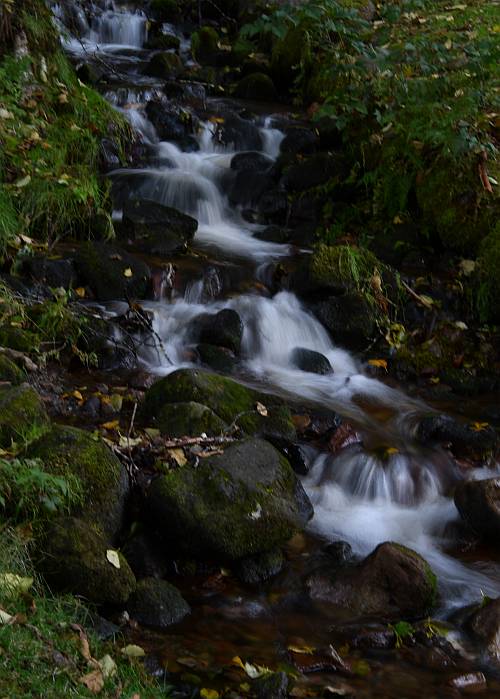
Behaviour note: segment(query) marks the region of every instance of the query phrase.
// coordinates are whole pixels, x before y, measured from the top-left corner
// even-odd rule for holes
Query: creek
[[[162,95],[162,82],[143,74],[151,53],[142,48],[147,38],[147,19],[143,11],[108,3],[93,6],[91,22],[77,5],[71,7],[80,38],[66,35],[64,44],[75,61],[96,61],[112,67],[104,94],[107,99],[130,120],[149,156],[145,165],[119,169],[109,173],[115,187],[132,183],[138,197],[175,208],[197,219],[199,226],[191,246],[206,259],[196,276],[183,282],[183,288],[164,289],[160,299],[142,303],[153,315],[154,330],[163,345],[142,350],[141,361],[145,369],[161,377],[181,367],[191,367],[189,323],[201,313],[214,314],[227,307],[238,312],[244,325],[238,380],[294,402],[332,411],[350,420],[362,438],[337,454],[323,452],[309,445],[303,447],[310,469],[302,481],[315,509],[306,537],[292,545],[289,554],[292,567],[305,566],[323,541],[347,540],[356,555],[367,556],[380,542],[393,541],[412,547],[427,559],[438,576],[441,601],[438,616],[446,620],[453,610],[481,599],[481,595],[500,596],[500,563],[462,556],[458,548],[459,514],[450,495],[451,486],[464,476],[446,451],[418,443],[415,431],[420,417],[431,409],[400,389],[369,376],[357,356],[333,344],[327,332],[290,289],[271,295],[268,290],[276,264],[283,259],[311,254],[309,250],[256,238],[263,226],[246,221],[244,207],[230,203],[227,193],[227,177],[234,154],[255,148],[236,148],[217,139],[217,118],[235,103],[225,99],[209,98],[200,113],[194,148],[160,140],[144,109],[147,102]],[[268,592],[252,593],[230,588],[223,595],[211,589],[200,593],[201,603],[192,598],[195,614],[166,636],[152,633],[147,643],[161,655],[208,652],[213,662],[226,651],[272,665],[279,638],[304,638],[309,643],[327,643],[326,629],[333,621],[321,607],[280,606]],[[371,688],[356,679],[358,696],[422,696],[422,681],[427,688],[424,696],[443,696],[435,685],[432,670],[396,667],[391,659],[379,657],[386,667]],[[278,109],[273,113],[248,117],[260,139],[260,152],[274,161],[279,154],[284,116]],[[335,373],[321,376],[296,369],[289,356],[295,346],[319,352],[329,359]],[[174,26],[165,24],[162,31],[179,36],[182,60],[189,65],[189,40]],[[498,466],[476,471],[475,478],[488,478],[500,473]],[[248,278],[248,292],[239,294],[230,280]],[[274,598],[286,597],[287,580],[273,589]],[[124,305],[118,301],[106,307],[109,313],[121,313]],[[61,6],[53,7],[60,22],[66,20]],[[390,453],[380,456],[378,447],[391,446]],[[119,223],[122,211],[117,207],[113,217]]]

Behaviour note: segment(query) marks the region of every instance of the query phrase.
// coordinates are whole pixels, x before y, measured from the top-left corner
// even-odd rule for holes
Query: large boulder
[[[91,433],[74,427],[54,425],[52,429],[30,446],[28,452],[29,458],[40,458],[43,462],[46,470],[50,473],[61,476],[73,475],[79,480],[83,499],[82,505],[75,508],[73,513],[86,520],[96,522],[104,533],[111,538],[119,531],[122,523],[126,498],[129,488],[128,477],[124,467],[119,460],[100,439],[96,440]]]
[[[387,619],[418,618],[428,614],[435,604],[437,595],[437,582],[436,577],[429,565],[418,553],[404,546],[389,541],[380,545],[365,559],[358,566],[335,569],[332,577],[327,574],[314,574],[308,581],[309,592],[313,598],[322,599],[339,606],[348,608],[356,615],[381,617]]]
[[[280,145],[280,150],[282,154],[309,155],[315,152],[318,142],[318,138],[313,130],[297,126],[292,126],[287,129],[283,140]]]
[[[274,187],[274,181],[271,176],[261,172],[248,170],[246,171],[238,171],[233,179],[232,184],[228,192],[228,197],[230,202],[235,205],[250,206],[256,206],[259,202],[264,193],[268,191]]]
[[[500,598],[487,601],[473,612],[466,623],[468,630],[481,645],[482,649],[491,658],[498,662],[500,661]]]
[[[150,75],[162,79],[176,78],[183,70],[183,64],[181,58],[175,53],[168,51],[163,51],[154,54],[149,61],[149,62],[144,71],[146,75]],[[155,43],[158,43],[158,37]],[[153,48],[162,48],[160,46]]]
[[[276,101],[277,97],[276,89],[272,80],[269,76],[261,72],[255,72],[246,76],[239,81],[235,89],[234,93],[237,98],[255,101],[270,102]]]
[[[336,343],[354,350],[363,350],[369,345],[376,332],[376,315],[373,308],[362,293],[355,292],[337,296],[332,296],[311,305],[315,315],[326,328]]]
[[[55,520],[40,543],[40,559],[38,564],[49,584],[57,590],[66,591],[82,596],[87,600],[96,604],[124,605],[136,587],[135,577],[126,560],[121,554],[117,552],[119,567],[109,561],[107,554],[109,547],[107,540],[97,525],[89,521],[70,517]]]
[[[18,385],[24,382],[26,378],[26,374],[24,370],[20,368],[17,364],[4,354],[0,354],[0,382],[8,382],[15,385]]]
[[[485,425],[478,429],[475,423],[463,423],[448,415],[442,414],[434,414],[424,417],[420,422],[417,433],[422,442],[426,444],[432,443],[450,447],[455,455],[459,457],[466,457],[478,460],[486,459],[493,453],[498,444],[498,436],[495,430],[490,426]]]
[[[226,348],[237,354],[239,354],[243,332],[243,324],[238,313],[232,309],[224,309],[214,314],[203,314],[195,318],[190,325],[190,333],[194,340],[202,343]]]
[[[12,441],[22,444],[30,441],[48,428],[49,421],[42,402],[35,390],[25,383],[19,386],[0,386],[0,447],[8,448]]]
[[[232,146],[237,151],[247,150],[260,151],[263,145],[263,139],[257,126],[251,121],[243,118],[234,113],[229,112],[222,115],[223,121],[219,124],[216,133],[216,139],[228,147]]]
[[[217,416],[230,425],[234,422],[245,434],[258,434],[267,438],[294,441],[296,435],[289,409],[276,397],[254,391],[228,378],[199,369],[180,369],[154,383],[146,394],[142,410],[145,419],[158,419],[165,405],[175,403],[195,402],[210,407]],[[262,404],[259,411],[258,403]]]
[[[150,285],[151,273],[146,263],[116,246],[102,243],[88,242],[81,246],[77,253],[75,261],[83,285],[88,286],[96,298],[101,301],[121,300],[127,297],[132,298],[144,298]]]
[[[218,43],[219,39],[217,32],[214,28],[207,26],[203,26],[191,35],[191,47],[194,59],[200,63],[210,65],[216,65],[218,61],[219,51]]]
[[[173,438],[185,436],[199,436],[204,433],[208,436],[216,436],[222,434],[228,425],[220,418],[207,406],[191,401],[190,402],[174,403],[169,403],[165,404],[158,415],[156,423],[161,433],[169,437]]]
[[[295,347],[290,354],[290,362],[295,366],[303,371],[319,374],[329,374],[333,373],[333,369],[328,359],[321,353],[305,348]]]
[[[179,107],[156,100],[151,100],[146,105],[146,114],[153,125],[160,139],[166,141],[174,141],[183,146],[192,143],[193,124],[191,115],[188,111],[184,110]]]
[[[303,528],[312,514],[312,507],[301,485],[286,459],[270,444],[264,440],[252,438],[229,446],[223,454],[205,459],[195,468],[188,466],[170,471],[152,482],[147,493],[147,512],[159,532],[167,542],[173,542],[182,550],[190,554],[233,560],[271,550],[282,545],[296,532]]]
[[[137,587],[127,606],[128,610],[133,618],[141,624],[157,628],[166,628],[181,621],[191,611],[189,606],[177,589],[168,582],[154,578],[146,578],[138,582]]]
[[[263,153],[256,151],[245,151],[247,152],[236,153],[231,160],[230,168],[238,172],[265,172],[269,170],[273,163],[273,160],[268,156]]]
[[[193,218],[173,208],[148,200],[132,198],[125,202],[123,209],[123,216],[122,227],[125,233],[130,234],[135,240],[135,246],[142,250],[151,254],[167,255],[184,250],[195,234],[199,223]]]
[[[461,516],[475,532],[498,544],[500,533],[500,478],[491,478],[484,480],[473,480],[460,482],[455,491],[454,501]]]

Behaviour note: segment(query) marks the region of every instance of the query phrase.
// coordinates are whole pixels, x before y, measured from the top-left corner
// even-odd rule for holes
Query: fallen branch
[[[415,300],[426,308],[431,309],[433,306],[433,304],[425,298],[416,293],[407,283],[402,280],[401,279],[401,283],[407,291]]]

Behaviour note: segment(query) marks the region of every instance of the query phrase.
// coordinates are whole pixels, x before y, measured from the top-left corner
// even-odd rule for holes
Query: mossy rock
[[[281,549],[276,549],[271,551],[267,551],[256,556],[250,556],[239,561],[236,571],[238,578],[243,582],[250,585],[255,585],[263,583],[275,576],[282,570],[284,563],[284,557]]]
[[[226,348],[214,345],[203,343],[201,343],[196,346],[196,350],[202,363],[214,370],[225,374],[229,374],[233,372],[237,364],[237,360],[233,353]]]
[[[0,345],[18,351],[26,353],[31,353],[35,352],[39,349],[41,340],[39,335],[29,330],[22,328],[4,325],[6,326],[0,327]]]
[[[373,274],[377,268],[380,272],[384,266],[373,253],[365,248],[346,245],[331,245],[320,244],[316,248],[310,261],[309,273],[311,282],[316,288],[329,289],[336,293],[355,290],[360,287],[368,287]]]
[[[86,431],[68,426],[54,425],[50,431],[31,445],[27,455],[33,458],[41,458],[47,471],[56,475],[71,474],[79,479],[84,497],[84,505],[74,513],[83,518],[95,521],[110,538],[116,535],[122,524],[125,502],[129,487],[128,477],[124,468],[118,459],[102,441]]]
[[[146,578],[138,582],[136,590],[128,603],[128,611],[137,622],[144,625],[159,628],[166,628],[179,622],[190,613],[191,609],[177,588],[166,581],[153,578]]]
[[[271,102],[276,101],[277,97],[276,89],[272,80],[268,75],[260,72],[256,72],[248,75],[240,80],[234,91],[234,95],[241,99],[252,100],[266,102]]]
[[[90,602],[101,605],[105,604],[124,605],[136,588],[135,577],[125,558],[118,552],[119,569],[107,559],[108,541],[97,525],[89,521],[72,517],[58,519],[53,523],[39,546],[40,558],[38,564],[49,584],[57,590],[66,591],[82,596]]]
[[[126,297],[135,298],[143,298],[146,294],[149,287],[151,275],[149,267],[141,260],[135,257],[118,247],[102,243],[88,242],[78,250],[75,262],[83,284],[90,287],[96,298],[102,301],[120,300]]]
[[[159,34],[155,36],[150,38],[149,38],[145,46],[145,48],[152,50],[160,50],[165,51],[172,50],[177,51],[180,47],[180,39],[176,36],[172,34]]]
[[[227,425],[224,421],[219,418],[210,408],[205,405],[191,401],[182,403],[169,403],[164,405],[159,414],[157,420],[157,425],[162,433],[172,438],[186,436],[200,436],[203,432],[209,436],[214,436],[222,434]]]
[[[0,381],[5,381],[17,385],[21,384],[26,378],[26,373],[4,354],[0,353]]]
[[[479,266],[479,274],[476,297],[481,320],[497,324],[500,324],[500,222],[496,226],[485,238],[482,242],[480,247],[478,260]]]
[[[36,391],[26,384],[18,386],[0,386],[0,447],[9,447],[12,441],[22,444],[30,441],[48,428],[49,420],[42,402]]]
[[[142,411],[145,419],[157,418],[166,404],[192,402],[200,403],[211,408],[218,417],[230,425],[237,417],[237,424],[245,434],[259,434],[270,438],[275,437],[292,440],[296,435],[290,412],[281,399],[254,391],[228,378],[199,369],[180,369],[159,380],[147,391]],[[261,415],[256,408],[257,403],[261,403],[267,407],[268,416]]]
[[[275,85],[277,85],[282,92],[286,92],[291,89],[298,74],[299,66],[302,61],[304,72],[306,72],[312,63],[309,41],[305,30],[301,26],[291,28],[284,37],[276,41],[272,50],[270,68],[271,75]]]
[[[153,55],[148,64],[145,70],[145,74],[164,79],[175,78],[183,71],[183,64],[181,59],[177,54],[169,52],[161,52]]]
[[[189,555],[204,556],[214,555],[221,559],[238,559],[274,549],[282,545],[296,532],[303,528],[312,514],[312,508],[288,461],[266,441],[254,438],[229,446],[222,455],[205,459],[195,468],[188,466],[170,471],[152,482],[147,495],[147,512],[152,522],[165,541],[177,546]]]
[[[315,315],[328,331],[336,344],[357,351],[361,351],[367,348],[376,335],[377,328],[376,324],[377,313],[373,306],[362,292],[352,292],[337,296],[330,296],[312,305],[312,309]]]
[[[217,31],[211,27],[207,26],[204,26],[192,34],[191,39],[191,43],[192,53],[195,60],[203,64],[212,65],[216,65],[219,51],[218,45],[219,39]]]

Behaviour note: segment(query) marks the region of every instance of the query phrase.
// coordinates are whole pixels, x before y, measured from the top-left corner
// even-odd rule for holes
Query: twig
[[[132,458],[131,454],[130,445],[130,439],[134,424],[137,408],[138,402],[137,404],[137,400],[134,404],[134,406],[130,422],[129,427],[127,434],[127,438],[129,457]]]
[[[221,436],[217,437],[184,437],[167,440],[163,442],[162,447],[169,448],[183,447],[197,445],[218,445],[227,443],[231,443],[239,441],[237,438],[228,436]]]
[[[416,301],[428,309],[432,308],[433,304],[423,297],[418,294],[405,282],[401,279],[401,284]]]

